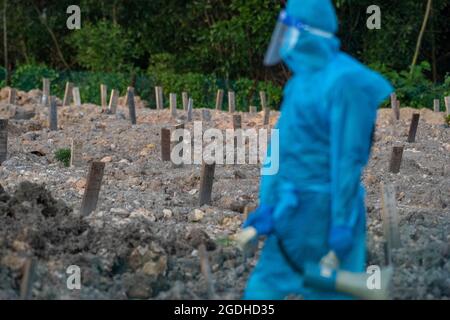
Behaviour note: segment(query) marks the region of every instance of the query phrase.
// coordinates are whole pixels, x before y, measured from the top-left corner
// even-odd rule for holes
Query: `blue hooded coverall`
[[[365,265],[365,218],[364,189],[361,183],[361,175],[369,157],[378,106],[392,93],[392,87],[385,79],[340,50],[340,42],[336,37],[328,38],[302,31],[293,50],[287,53],[281,51],[283,59],[293,74],[284,91],[284,99],[281,109],[281,115],[276,127],[279,131],[280,168],[276,175],[261,176],[260,205],[273,208],[272,218],[274,231],[269,233],[257,265],[250,276],[244,295],[244,299],[282,299],[289,295],[300,295],[307,299],[346,299],[351,297],[335,292],[325,292],[304,286],[302,275],[293,269],[291,262],[302,265],[306,262],[318,263],[331,249],[339,253],[340,269],[355,272],[363,272]],[[333,5],[330,0],[289,0],[286,9],[287,13],[305,24],[335,34],[337,30],[337,19]],[[279,240],[284,248],[280,248]]]

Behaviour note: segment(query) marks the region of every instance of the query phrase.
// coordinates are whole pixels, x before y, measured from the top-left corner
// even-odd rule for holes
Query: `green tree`
[[[76,57],[79,65],[89,70],[96,71],[107,72],[128,71],[132,69],[131,59],[135,56],[135,51],[131,34],[118,25],[105,20],[101,20],[95,24],[89,22],[85,23],[81,29],[74,31],[67,41],[72,44],[76,51]]]

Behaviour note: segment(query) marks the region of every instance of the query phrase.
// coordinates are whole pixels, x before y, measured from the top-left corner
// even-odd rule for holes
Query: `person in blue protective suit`
[[[285,87],[281,115],[276,127],[279,131],[279,172],[274,175],[262,176],[260,191],[260,206],[245,222],[244,227],[254,226],[259,235],[268,235],[259,260],[249,279],[244,295],[244,299],[282,299],[289,295],[300,295],[307,299],[344,299],[352,297],[335,292],[326,292],[307,286],[300,270],[307,263],[319,263],[328,257],[338,257],[339,269],[354,272],[363,272],[365,265],[365,220],[364,189],[361,183],[361,175],[369,158],[378,107],[392,93],[392,87],[385,79],[340,50],[340,43],[336,35],[338,24],[334,8],[330,0],[290,0],[280,16],[265,58],[265,65],[273,65],[283,60],[294,74]]]

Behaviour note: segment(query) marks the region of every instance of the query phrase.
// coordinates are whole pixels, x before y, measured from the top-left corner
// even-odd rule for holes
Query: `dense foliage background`
[[[285,1],[265,0],[79,0],[2,0],[0,10],[5,7],[8,62],[6,68],[0,71],[1,80],[6,71],[9,84],[25,90],[40,87],[42,76],[51,77],[54,93],[62,94],[65,80],[72,80],[79,86],[84,100],[99,102],[99,82],[105,83],[111,88],[125,90],[127,85],[134,85],[141,96],[153,102],[153,85],[163,85],[166,93],[188,90],[199,105],[213,105],[215,92],[219,87],[237,91],[240,107],[257,103],[258,90],[268,91],[271,105],[277,108],[281,99],[281,87],[289,76],[287,69],[281,65],[273,68],[264,68],[261,62],[278,14]],[[340,23],[342,49],[387,75],[397,88],[401,100],[413,106],[432,106],[432,100],[450,94],[450,76],[446,75],[450,67],[450,0],[433,0],[431,14],[425,30],[417,67],[411,72],[410,68],[428,0],[376,0],[382,11],[382,30],[369,30],[366,26],[368,15],[365,10],[375,2],[366,0],[336,0]],[[77,3],[81,8],[81,30],[70,30],[66,27],[67,7]],[[6,47],[2,41],[1,52],[4,57]],[[3,35],[4,25],[2,16],[1,30]]]

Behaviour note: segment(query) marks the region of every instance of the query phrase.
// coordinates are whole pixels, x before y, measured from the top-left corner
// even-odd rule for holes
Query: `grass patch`
[[[447,125],[450,126],[450,115],[446,115],[448,116],[444,116],[444,120]]]
[[[220,246],[225,247],[229,247],[233,245],[233,241],[228,237],[224,237],[216,239],[216,243]]]
[[[69,167],[70,165],[71,153],[71,149],[67,148],[62,148],[57,150],[56,150],[54,154],[56,160],[63,163],[65,167]]]

